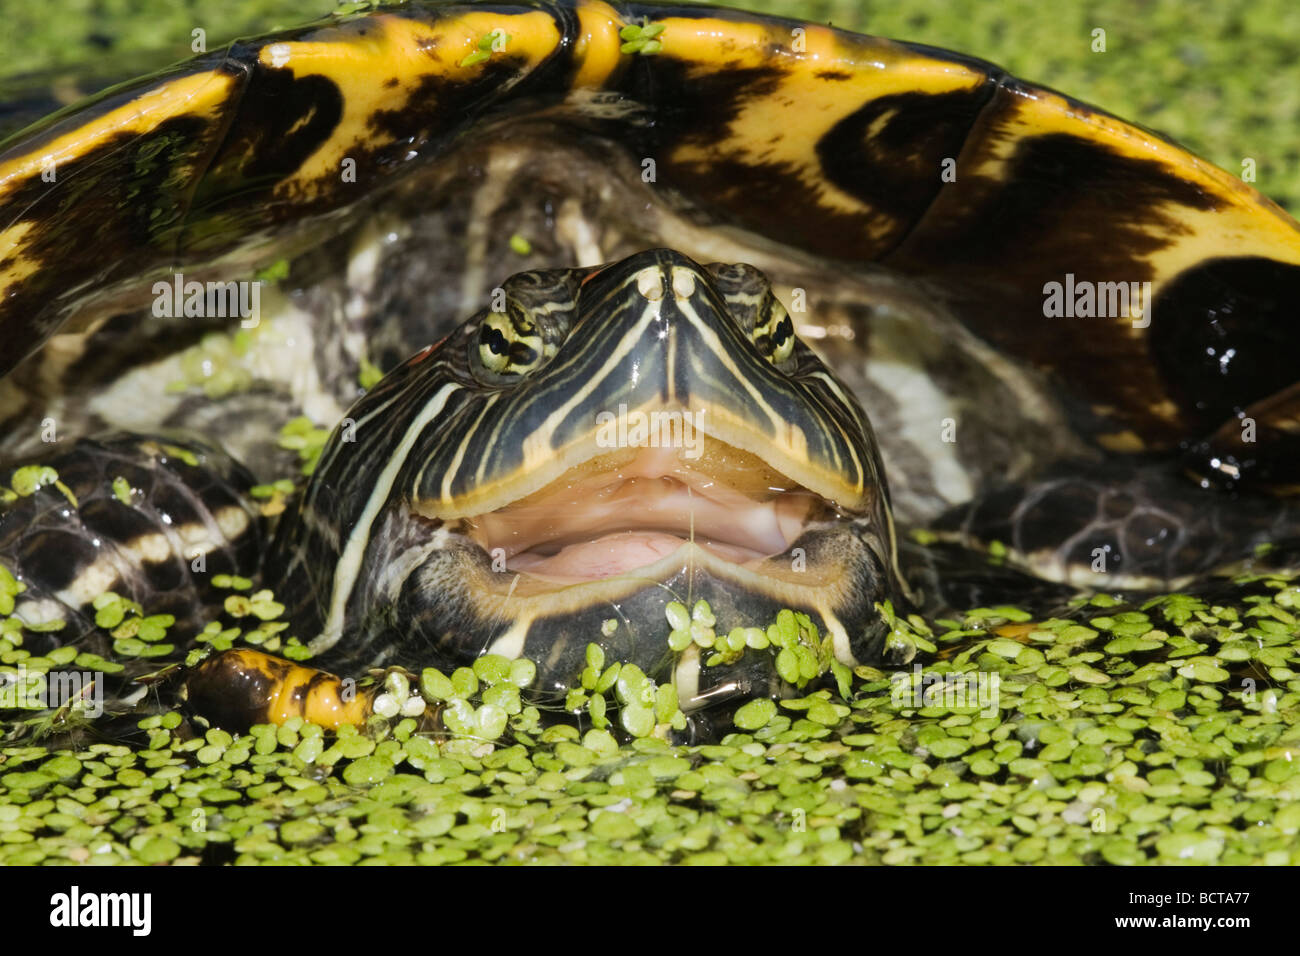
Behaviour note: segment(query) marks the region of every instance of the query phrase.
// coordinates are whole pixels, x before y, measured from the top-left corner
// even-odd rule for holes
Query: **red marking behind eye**
[[[586,275],[580,282],[580,288],[588,283],[592,279],[603,271],[604,267],[603,266],[595,268]]]
[[[418,364],[425,360],[446,340],[447,336],[444,336],[444,338],[435,343],[428,345],[413,356],[404,363],[407,368]]]

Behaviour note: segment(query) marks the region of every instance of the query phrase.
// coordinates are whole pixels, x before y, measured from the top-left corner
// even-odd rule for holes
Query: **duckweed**
[[[915,657],[902,669],[839,665],[805,616],[786,610],[767,626],[718,631],[708,604],[669,606],[665,631],[713,641],[712,653],[769,655],[803,696],[733,703],[731,733],[708,745],[672,743],[689,725],[674,690],[591,643],[565,719],[544,716],[529,698],[537,667],[489,654],[449,675],[429,667],[416,678],[390,672],[379,695],[438,708],[444,735],[398,709],[334,734],[299,719],[238,734],[196,726],[174,711],[141,716],[139,745],[94,743],[81,749],[43,746],[36,735],[90,718],[70,712],[55,716],[9,699],[20,689],[39,691],[51,669],[121,664],[67,647],[34,656],[23,645],[22,627],[0,629],[0,688],[10,743],[0,750],[0,862],[234,863],[489,862],[1230,864],[1300,862],[1300,720],[1300,632],[1295,575],[1241,577],[1230,603],[1171,594],[1135,606],[1105,595],[1077,601],[1063,618],[1035,619],[1016,607],[977,608],[959,618],[930,622],[881,609],[894,643]],[[237,598],[252,631],[213,624],[199,638],[204,647],[275,638],[279,604],[244,578],[213,581]],[[170,622],[112,594],[94,606],[126,658],[163,644]],[[22,586],[0,572],[0,598],[19,594]]]

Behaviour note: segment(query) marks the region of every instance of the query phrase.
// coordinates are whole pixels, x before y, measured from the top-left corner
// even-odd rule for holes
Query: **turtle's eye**
[[[773,296],[769,296],[760,311],[752,334],[753,340],[759,349],[774,365],[780,365],[789,360],[793,353],[795,338],[793,322],[784,306]]]
[[[539,365],[543,357],[544,347],[543,337],[537,327],[521,310],[510,308],[503,312],[488,312],[480,325],[477,350],[479,365],[491,380],[508,381],[527,374]]]

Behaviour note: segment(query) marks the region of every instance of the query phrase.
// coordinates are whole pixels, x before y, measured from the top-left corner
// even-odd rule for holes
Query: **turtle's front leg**
[[[1086,589],[1164,590],[1186,587],[1197,578],[1233,567],[1260,545],[1285,543],[1300,536],[1300,511],[1286,501],[1243,494],[1235,497],[1199,488],[1173,465],[1116,460],[1103,463],[1061,463],[1035,482],[999,487],[944,515],[933,528],[940,539],[1004,552],[1006,563],[1039,577]]]
[[[252,575],[258,569],[265,536],[262,519],[247,497],[253,477],[230,457],[202,443],[182,438],[121,434],[82,440],[40,464],[25,464],[0,474],[8,482],[0,497],[0,586],[6,594],[6,611],[27,630],[26,647],[35,653],[106,633],[102,614],[104,596],[112,593],[143,606],[152,615],[171,615],[174,634],[193,634],[221,599],[212,582],[220,574]]]

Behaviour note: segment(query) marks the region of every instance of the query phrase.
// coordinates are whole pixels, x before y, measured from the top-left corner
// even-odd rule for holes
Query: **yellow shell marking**
[[[338,177],[342,160],[368,144],[370,118],[379,111],[398,111],[407,107],[425,77],[437,75],[462,80],[481,69],[481,65],[460,66],[461,62],[478,48],[480,39],[502,29],[510,36],[503,50],[493,55],[522,59],[529,70],[557,48],[561,38],[551,17],[539,10],[515,15],[474,12],[430,24],[382,14],[323,30],[301,41],[269,44],[258,52],[262,66],[290,70],[296,78],[314,75],[324,76],[337,86],[343,98],[343,113],[333,134],[292,176],[278,185],[277,196],[313,195],[315,180]],[[396,87],[386,87],[381,80],[391,77],[399,81]]]
[[[214,119],[227,101],[237,77],[214,71],[206,71],[173,79],[146,90],[125,104],[62,135],[30,152],[19,155],[0,163],[0,202],[18,185],[51,165],[57,166],[86,154],[104,142],[123,133],[143,134],[151,132],[168,119],[185,115],[199,115]]]
[[[722,156],[756,166],[777,164],[791,170],[817,196],[820,207],[852,214],[872,213],[869,235],[878,243],[908,225],[867,205],[827,181],[814,145],[838,123],[873,99],[904,93],[944,94],[974,90],[987,81],[986,75],[956,63],[922,57],[889,42],[865,38],[851,42],[831,29],[804,24],[800,51],[795,50],[790,32],[765,24],[706,19],[665,19],[663,55],[694,63],[700,76],[715,71],[720,63],[743,70],[779,66],[786,72],[778,89],[769,95],[745,98],[727,139],[709,143],[687,142],[678,147],[671,158],[678,163],[705,163]],[[847,81],[817,76],[827,72],[851,74]],[[819,209],[793,210],[791,215],[820,215]]]

